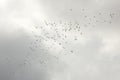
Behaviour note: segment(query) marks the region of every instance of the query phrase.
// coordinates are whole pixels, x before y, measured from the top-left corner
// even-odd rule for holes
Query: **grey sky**
[[[120,32],[120,8],[119,10],[120,0],[0,0],[0,80],[119,80],[120,68],[120,47],[119,49],[120,41],[120,36],[119,38]]]

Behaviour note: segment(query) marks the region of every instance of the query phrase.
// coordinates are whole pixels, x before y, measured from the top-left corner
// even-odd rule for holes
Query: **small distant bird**
[[[72,11],[72,9],[69,10]]]
[[[72,49],[70,52],[73,53]]]

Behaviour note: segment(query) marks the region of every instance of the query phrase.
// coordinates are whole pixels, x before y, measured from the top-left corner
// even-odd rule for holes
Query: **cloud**
[[[119,49],[120,39],[119,34],[120,30],[119,25],[119,8],[116,8],[116,5],[119,5],[119,1],[107,0],[103,1],[95,0],[78,0],[80,1],[74,0],[51,0],[53,1],[47,0],[23,0],[19,1],[15,0],[7,1],[9,0],[1,0],[0,3],[0,43],[0,79],[5,80],[49,80],[81,80],[79,79],[86,80],[97,80],[95,79],[102,80],[119,80],[120,60],[119,61],[120,53]],[[80,31],[76,28],[79,23]],[[70,31],[63,32],[68,28]]]

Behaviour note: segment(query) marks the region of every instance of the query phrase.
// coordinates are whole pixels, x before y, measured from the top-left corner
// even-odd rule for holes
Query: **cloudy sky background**
[[[120,8],[119,10],[120,0],[0,0],[0,80],[119,80],[120,68],[120,36],[119,38],[120,32]],[[46,31],[51,35],[56,33],[47,26],[45,26],[44,21],[49,22],[54,22],[59,23],[59,21],[64,25],[70,22],[73,24],[77,22],[80,26],[80,33],[74,31],[66,32],[67,38],[63,41],[60,41],[60,38],[57,38],[55,42],[51,39],[45,37],[43,29],[39,29],[43,26],[45,31]],[[36,34],[42,36],[42,39],[40,43],[34,43]],[[57,26],[58,28],[58,33],[62,35],[61,26]],[[75,42],[74,37],[78,37]],[[63,44],[60,47],[59,42]],[[63,43],[65,41],[67,44]],[[33,43],[36,44],[37,45],[33,45]],[[65,47],[65,49],[62,48]]]

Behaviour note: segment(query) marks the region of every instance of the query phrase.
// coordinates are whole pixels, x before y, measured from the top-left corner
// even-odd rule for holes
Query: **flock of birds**
[[[68,49],[69,44],[71,44],[71,41],[79,41],[79,40],[84,34],[81,28],[85,28],[89,27],[93,28],[98,25],[101,24],[107,23],[108,24],[112,24],[114,20],[120,14],[113,12],[107,13],[107,15],[103,13],[101,12],[99,12],[95,15],[90,17],[89,15],[82,15],[82,16],[84,19],[85,24],[82,23],[78,21],[61,21],[63,20],[57,21],[49,21],[45,20],[41,22],[39,26],[36,26],[32,27],[32,31],[31,32],[33,36],[33,41],[30,42],[29,51],[29,55],[27,56],[25,60],[25,64],[29,64],[33,61],[31,60],[39,62],[41,65],[45,65],[49,64],[50,61],[49,56],[51,56],[52,59],[53,57],[53,60],[59,61],[59,57],[61,54],[64,55],[71,55],[69,54],[75,55],[75,54],[74,50],[72,50]],[[50,55],[50,51],[55,55]],[[71,13],[73,10],[74,9],[70,9]],[[85,11],[85,9],[81,10],[84,11]],[[30,53],[34,53],[32,54],[30,54]],[[32,57],[30,56],[31,55],[32,55]],[[28,58],[29,56],[29,60]],[[106,17],[107,16],[107,19]],[[57,52],[54,52],[55,51]]]

